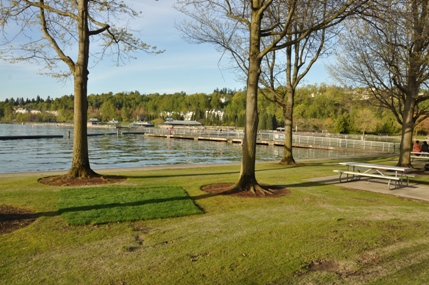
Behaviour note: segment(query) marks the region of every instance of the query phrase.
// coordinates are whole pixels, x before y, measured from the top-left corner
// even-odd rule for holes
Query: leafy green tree
[[[122,108],[120,112],[121,114],[121,120],[125,122],[130,122],[131,116],[130,109],[128,108]]]
[[[368,109],[362,109],[357,112],[356,117],[354,121],[355,124],[355,128],[361,132],[364,137],[367,132],[374,132],[376,129],[378,122],[377,118],[376,117],[373,113],[373,112]]]
[[[222,108],[221,98],[221,94],[219,93],[214,93],[210,96],[209,101],[210,99],[210,108],[214,110],[221,110]]]
[[[349,117],[347,113],[346,113],[338,116],[335,121],[334,132],[339,133],[349,134]]]
[[[102,104],[100,108],[100,113],[103,121],[108,121],[113,119],[117,119],[116,116],[116,109],[114,105],[111,101],[107,101],[103,103]]]

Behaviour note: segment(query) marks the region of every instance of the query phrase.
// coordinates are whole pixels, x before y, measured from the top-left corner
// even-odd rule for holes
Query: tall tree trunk
[[[406,97],[404,107],[402,114],[403,122],[402,120],[401,139],[400,152],[398,162],[398,166],[411,167],[411,162],[410,153],[412,150],[413,141],[414,119],[414,110],[416,102],[415,100],[415,96],[406,93]],[[418,92],[416,92],[417,97]]]
[[[398,165],[400,166],[411,167],[411,162],[410,153],[412,149],[413,129],[414,124],[413,117],[413,111],[410,111],[410,108],[414,109],[414,105],[413,102],[407,102],[410,101],[415,101],[407,99],[405,107],[403,113],[403,122],[401,132],[401,139],[400,152],[399,156]]]
[[[401,138],[401,142],[400,153],[398,161],[398,165],[408,167],[412,167],[410,157],[413,145],[413,132],[416,120],[415,113],[416,101],[419,95],[420,87],[421,83],[419,81],[418,76],[422,67],[421,53],[424,51],[424,42],[422,41],[421,32],[413,35],[413,36],[418,38],[413,42],[415,43],[414,52],[410,54],[409,64],[407,72],[408,76],[407,77],[404,107],[402,115],[403,119]],[[417,6],[412,8],[417,10]],[[413,2],[413,6],[417,3]]]
[[[284,114],[285,127],[284,148],[283,157],[280,163],[286,165],[296,164],[295,163],[292,150],[293,148],[292,135],[293,137],[293,115],[294,95],[294,89],[288,83],[286,99],[286,103],[283,108]]]
[[[72,166],[68,173],[68,176],[75,177],[92,177],[97,175],[90,167],[88,151],[87,132],[87,107],[88,109],[87,96],[88,68],[89,48],[88,8],[88,0],[79,0],[78,7],[78,28],[79,34],[78,57],[73,74],[74,78],[74,132],[73,149]]]
[[[238,181],[232,190],[239,191],[251,191],[255,193],[259,191],[265,192],[259,185],[256,179],[255,174],[256,146],[257,131],[258,125],[257,97],[260,72],[261,59],[260,54],[260,28],[262,16],[260,11],[256,9],[252,9],[252,18],[250,32],[249,65],[247,83],[246,112],[246,118],[242,148],[242,160],[240,176]]]

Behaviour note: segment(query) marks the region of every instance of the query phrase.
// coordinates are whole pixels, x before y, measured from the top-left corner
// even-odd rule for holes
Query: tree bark
[[[401,139],[400,152],[398,162],[398,166],[412,167],[411,163],[410,152],[412,151],[413,141],[413,132],[415,124],[414,113],[416,102],[415,98],[417,97],[419,91],[415,91],[415,94],[406,94],[404,108],[402,112],[402,120]],[[417,85],[414,83],[408,82],[412,85]]]
[[[422,84],[421,77],[423,67],[426,66],[427,58],[422,58],[422,56],[425,52],[425,48],[427,45],[426,36],[423,36],[423,31],[426,24],[427,26],[427,9],[428,1],[425,1],[421,8],[416,3],[412,2],[412,9],[415,13],[413,17],[417,18],[419,25],[415,27],[414,32],[412,35],[413,39],[414,49],[410,56],[408,64],[406,80],[404,109],[402,114],[403,120],[402,130],[401,137],[402,135],[400,154],[398,161],[398,165],[412,167],[410,157],[413,145],[412,138],[415,125],[418,118],[415,114],[420,88]],[[419,14],[417,12],[420,8],[422,11],[422,18],[418,19]]]
[[[250,33],[249,64],[247,82],[246,111],[246,122],[244,131],[244,135],[242,147],[242,159],[240,177],[233,190],[240,191],[253,191],[256,195],[256,191],[264,192],[263,188],[258,183],[256,179],[255,172],[256,144],[257,131],[259,118],[258,119],[257,103],[258,85],[261,65],[260,48],[260,31],[262,15],[258,9],[252,9]]]
[[[280,163],[286,165],[292,165],[296,163],[294,159],[292,149],[293,151],[293,142],[292,138],[293,134],[293,109],[295,93],[295,89],[294,89],[289,82],[288,86],[286,102],[284,109],[285,130],[284,147],[283,157]]]
[[[88,0],[79,0],[78,7],[78,34],[79,38],[78,51],[78,57],[73,75],[74,77],[74,129],[73,150],[72,165],[67,175],[71,177],[91,177],[98,176],[90,167],[88,151],[87,132],[87,109],[88,105],[87,100],[88,64],[89,54],[89,44],[88,11]]]

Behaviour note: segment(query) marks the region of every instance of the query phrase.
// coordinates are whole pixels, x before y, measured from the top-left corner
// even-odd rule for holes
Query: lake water
[[[132,135],[122,135],[88,136],[90,164],[92,169],[115,168],[124,168],[171,165],[241,163],[241,146],[237,144],[230,144],[222,142],[199,141],[146,137],[140,134]],[[37,135],[63,135],[63,138],[44,139],[0,140],[0,173],[34,172],[41,171],[68,170],[71,166],[73,139],[68,137],[68,133],[73,133],[72,127],[62,126],[30,124],[0,124],[0,136]],[[322,150],[294,148],[294,156],[296,160],[311,158],[334,158],[356,156],[360,153],[331,150]],[[257,146],[257,161],[280,161],[283,153],[283,148],[278,146]],[[116,132],[116,129],[89,129],[87,133],[109,133]]]

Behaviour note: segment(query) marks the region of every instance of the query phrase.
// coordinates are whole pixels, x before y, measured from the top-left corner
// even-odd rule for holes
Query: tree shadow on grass
[[[209,198],[215,196],[215,194],[205,194],[194,197],[186,196],[154,199],[150,199],[146,200],[129,202],[119,203],[115,203],[101,204],[82,206],[63,208],[58,210],[57,213],[60,214],[72,212],[86,211],[93,210],[108,209],[120,207],[130,207],[141,206],[150,204],[154,204],[170,202],[185,201],[187,200],[192,201]]]
[[[8,205],[0,205],[0,235],[13,232],[18,229],[23,228],[29,225],[35,221],[40,215],[29,209],[22,208],[14,206]]]
[[[140,206],[150,204],[187,200],[195,202],[195,201],[212,197],[218,195],[209,193],[192,197],[191,196],[173,197],[156,199],[152,199],[141,201],[137,201],[121,203],[114,203],[90,205],[65,208],[56,211],[34,212],[33,210],[20,208],[15,206],[7,205],[0,205],[0,234],[8,233],[23,227],[27,226],[40,217],[52,217],[59,216],[64,213],[107,209],[111,209],[119,207],[125,207]],[[194,205],[200,210],[204,213],[204,211],[198,205]]]

